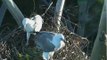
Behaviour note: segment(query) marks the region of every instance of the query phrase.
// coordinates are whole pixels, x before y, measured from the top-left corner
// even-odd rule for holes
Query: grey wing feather
[[[54,35],[53,33],[45,32],[41,32],[37,34],[36,33],[37,39],[37,43],[36,41],[37,46],[39,46],[43,51],[48,52],[53,51],[55,47],[50,41],[51,41]]]

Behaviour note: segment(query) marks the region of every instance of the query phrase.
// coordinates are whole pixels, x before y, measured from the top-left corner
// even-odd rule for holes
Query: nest
[[[29,46],[25,46],[26,40],[26,34],[23,30],[22,28],[16,26],[14,29],[12,29],[8,26],[10,25],[7,25],[5,26],[0,27],[1,31],[0,29],[0,60],[4,59],[11,60],[43,60],[41,56],[42,56],[42,50],[39,49],[35,47],[34,41],[33,43],[31,38],[29,42],[30,44]],[[65,22],[65,25],[62,22],[61,21],[61,26],[60,33],[63,33],[65,36],[66,40],[65,42],[66,46],[62,49],[55,53],[53,58],[55,59],[53,60],[88,60],[87,56],[83,51],[84,48],[86,48],[89,42],[86,38],[80,36],[74,33],[69,31],[67,27],[65,26],[68,23],[67,22],[67,21],[71,23],[69,24],[73,24],[70,22],[72,20],[77,21],[76,17],[71,15],[74,15],[70,13],[69,15],[69,11],[67,11],[68,9],[65,11],[64,9],[64,15],[63,13],[62,21]],[[43,18],[45,19],[44,22],[42,29],[42,31],[49,31],[54,32],[54,28],[55,28],[53,25],[52,21],[51,20],[53,19],[54,13],[54,7],[51,7],[44,17]],[[43,13],[44,11],[46,8],[47,7],[42,7],[40,6],[41,9],[40,9]],[[79,9],[75,8],[70,10],[76,11],[75,13],[77,13],[77,11]],[[70,16],[73,18],[68,17]],[[78,14],[74,14],[76,15]],[[69,19],[66,19],[67,18]],[[2,28],[3,27],[5,28]]]
[[[66,46],[64,48],[57,52],[54,56],[55,60],[88,60],[88,58],[86,57],[88,57],[83,51],[84,48],[87,47],[87,46],[89,43],[88,39],[87,39],[76,34],[67,30],[66,28],[64,31],[62,31],[64,34],[66,38],[66,42],[65,40]],[[64,28],[63,27],[63,29],[64,29]]]
[[[25,45],[26,41],[26,33],[21,29],[23,28],[17,27],[19,28],[15,28],[12,30],[8,28],[10,27],[6,26],[5,28],[1,30],[0,35],[1,39],[0,37],[0,57],[1,59],[14,60],[28,60],[26,59],[32,60],[36,60],[34,59],[39,60],[43,60],[41,56],[42,56],[42,50],[40,50],[34,46],[30,46],[26,47]],[[67,30],[67,28],[63,27],[62,26],[60,33],[63,33],[65,35],[66,39],[65,44],[66,42],[66,46],[62,49],[55,53],[53,58],[55,59],[53,60],[88,60],[87,57],[87,56],[83,51],[83,50],[88,44],[89,43],[87,39],[80,36],[74,33]],[[49,31],[53,31],[48,29],[50,29],[51,28],[47,28],[46,31],[48,30]],[[33,43],[31,42],[30,42],[31,44]]]

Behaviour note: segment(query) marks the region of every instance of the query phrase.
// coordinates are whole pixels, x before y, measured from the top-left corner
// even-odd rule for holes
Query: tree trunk
[[[79,17],[78,18],[79,22],[78,25],[79,23],[78,33],[79,35],[84,36],[85,30],[85,25],[87,21],[88,17],[88,10],[87,12],[88,8],[87,10],[87,4],[88,0],[78,0],[79,10]]]
[[[105,33],[106,41],[106,60],[107,58],[107,0],[105,0],[106,10],[106,16],[105,14],[106,18],[106,35]]]
[[[106,30],[106,35],[105,33],[106,41],[106,60],[107,58],[107,27]],[[106,21],[107,23],[107,18]],[[107,25],[106,24],[106,26],[107,26]]]
[[[97,36],[95,40],[94,46],[92,52],[90,60],[106,60],[106,46],[105,41],[106,41],[105,37],[106,29],[106,20],[107,22],[106,17],[106,12],[105,14],[106,10],[106,5],[105,7],[106,2],[103,7],[103,8],[100,21],[98,32]]]
[[[85,36],[87,24],[90,20],[93,20],[91,15],[89,15],[89,11],[90,7],[92,7],[94,3],[95,5],[96,0],[78,0],[79,9],[78,22],[79,28],[77,29],[77,33],[82,36]]]

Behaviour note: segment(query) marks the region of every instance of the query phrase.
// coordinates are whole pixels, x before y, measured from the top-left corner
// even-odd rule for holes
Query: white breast
[[[34,30],[34,26],[32,26],[36,23],[34,21],[29,19],[30,18],[25,18],[25,20],[24,18],[22,22],[24,26],[24,29],[28,32],[32,32]]]
[[[24,18],[22,22],[23,26],[24,24],[24,29],[28,32],[33,32],[31,31],[39,32],[40,31],[42,27],[43,21],[42,17],[39,15],[37,15],[33,17],[29,19],[30,18]]]
[[[43,21],[42,17],[40,15],[36,15],[35,17],[34,15],[34,18],[35,19],[31,18],[34,22],[35,20],[35,26],[34,24],[35,29],[33,29],[37,32],[39,32],[40,31],[42,27]]]
[[[60,48],[59,46],[58,50],[64,47],[65,45],[65,44],[62,40],[60,43]]]

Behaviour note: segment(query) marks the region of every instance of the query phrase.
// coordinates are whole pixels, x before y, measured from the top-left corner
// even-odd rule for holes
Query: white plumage
[[[39,15],[37,15],[31,18],[24,18],[22,22],[23,25],[25,30],[27,33],[27,41],[26,45],[28,45],[28,41],[30,37],[30,34],[34,32],[39,32],[40,31],[42,27],[43,21],[42,17]]]
[[[59,33],[47,32],[40,32],[36,33],[36,38],[34,39],[38,39],[36,41],[37,46],[39,46],[43,51],[43,52],[42,56],[44,60],[48,60],[51,59],[52,60],[52,58],[55,52],[59,50],[65,46],[64,39],[65,41],[64,35]]]

